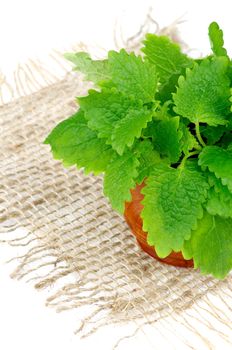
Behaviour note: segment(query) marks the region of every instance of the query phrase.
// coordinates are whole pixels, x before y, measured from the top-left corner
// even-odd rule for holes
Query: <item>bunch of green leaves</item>
[[[232,151],[231,74],[232,64],[223,45],[223,34],[218,25],[214,22],[209,25],[209,35],[212,51],[209,56],[195,60],[183,53],[178,45],[165,36],[147,35],[143,43],[142,56],[137,56],[133,53],[127,53],[123,48],[120,52],[110,51],[106,60],[92,60],[88,54],[83,52],[66,54],[66,58],[73,62],[75,69],[80,71],[95,84],[95,89],[90,90],[87,96],[77,98],[79,109],[74,115],[57,125],[44,142],[50,144],[55,159],[62,160],[65,167],[74,165],[84,169],[85,173],[104,174],[104,193],[109,199],[113,207],[123,214],[125,202],[131,200],[131,189],[140,183],[146,182],[142,192],[144,196],[142,216],[144,231],[148,232],[148,243],[155,248],[158,255],[163,259],[173,251],[181,251],[186,259],[193,258],[195,268],[199,268],[203,274],[209,273],[218,278],[224,278],[232,267]]]

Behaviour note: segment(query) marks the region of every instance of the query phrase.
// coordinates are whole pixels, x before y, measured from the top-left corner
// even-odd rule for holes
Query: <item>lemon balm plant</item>
[[[185,259],[193,259],[195,268],[199,268],[203,274],[209,273],[218,278],[224,278],[232,268],[232,133],[231,92],[232,64],[223,43],[223,34],[218,25],[214,22],[209,25],[209,35],[212,51],[211,55],[195,60],[182,53],[180,47],[165,36],[147,35],[143,43],[142,56],[137,56],[133,53],[110,51],[106,60],[92,60],[88,54],[83,52],[66,54],[66,58],[75,63],[75,69],[82,71],[86,79],[95,83],[96,88],[89,91],[87,96],[77,98],[79,108],[76,113],[56,126],[44,142],[50,145],[55,159],[62,160],[65,167],[75,165],[79,168],[84,168],[85,173],[104,174],[104,193],[108,198],[113,208],[122,213],[125,209],[125,203],[131,201],[131,190],[142,183],[142,208],[141,217],[144,232],[147,232],[147,242],[160,258],[165,258],[173,252],[182,252]]]

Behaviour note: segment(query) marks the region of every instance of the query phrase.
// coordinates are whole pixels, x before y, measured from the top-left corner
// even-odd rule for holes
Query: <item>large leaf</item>
[[[196,227],[197,219],[202,217],[203,213],[202,204],[206,201],[207,191],[209,186],[206,179],[196,166],[194,161],[188,161],[185,167],[175,169],[161,163],[154,168],[152,174],[147,178],[146,185],[142,191],[145,196],[143,202],[144,208],[142,212],[143,224],[144,231],[148,232],[148,243],[156,248],[157,254],[161,257],[166,257],[172,250],[179,251],[182,247],[185,240],[190,238],[191,230]]]
[[[191,239],[186,242],[182,251],[185,258],[189,259],[193,257],[194,261],[194,268],[200,268],[202,274],[211,274],[217,278],[223,279],[232,268],[232,218],[226,219],[219,216],[212,216],[205,212],[203,219],[199,220],[197,229],[192,232]]]
[[[79,98],[80,107],[85,111],[85,116],[88,121],[88,125],[91,129],[96,130],[99,138],[106,138],[108,143],[121,155],[124,151],[126,146],[131,146],[133,143],[135,138],[140,138],[142,130],[152,118],[152,112],[145,106],[143,106],[141,101],[135,100],[135,98],[127,96],[112,88],[113,89],[105,89],[101,92],[91,90],[88,96]]]
[[[109,52],[108,56],[110,72],[112,76],[112,81],[118,90],[126,94],[135,96],[137,99],[141,99],[144,103],[152,101],[153,102],[157,87],[157,75],[155,67],[148,62],[144,62],[140,56],[137,56],[133,53],[128,54],[123,48],[120,52],[112,51]]]
[[[60,123],[56,126],[44,142],[46,144],[50,144],[55,159],[62,160],[65,166],[77,165],[78,168],[85,168],[86,173],[92,171],[96,174],[104,171],[115,152],[113,151],[111,146],[105,144],[104,140],[98,139],[96,132],[89,129],[82,110],[76,113],[76,114]]]
[[[204,59],[199,65],[195,64],[194,70],[187,69],[185,79],[182,75],[178,80],[179,86],[173,97],[175,104],[174,111],[194,123],[203,122],[213,126],[222,124],[220,125],[227,124],[226,117],[229,113],[230,107],[230,81],[226,74],[228,66],[228,60],[224,57],[216,57],[213,59]]]
[[[145,56],[149,62],[151,62],[155,66],[160,78],[162,85],[170,80],[172,76],[176,76],[180,74],[184,68],[191,67],[192,65],[192,60],[182,53],[180,48],[178,44],[172,42],[168,37],[164,36],[158,36],[154,34],[147,34],[144,42],[144,46],[142,50],[145,54]]]

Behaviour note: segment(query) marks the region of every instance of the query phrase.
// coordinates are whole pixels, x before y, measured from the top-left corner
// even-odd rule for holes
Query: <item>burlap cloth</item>
[[[186,349],[215,349],[214,340],[216,335],[221,340],[222,348],[232,348],[232,300],[231,275],[221,282],[208,276],[201,276],[198,271],[172,267],[158,262],[151,258],[139,248],[123,217],[114,212],[102,194],[102,178],[84,175],[74,167],[65,170],[61,163],[53,159],[49,147],[42,144],[45,137],[52,128],[61,120],[72,114],[77,108],[74,102],[75,97],[86,93],[88,87],[76,73],[69,73],[63,80],[37,92],[0,107],[1,136],[0,159],[0,229],[2,240],[18,247],[24,246],[26,250],[25,255],[17,257],[18,265],[12,276],[34,280],[36,289],[46,288],[50,294],[47,300],[47,305],[55,308],[59,311],[73,309],[80,310],[87,306],[91,306],[91,312],[86,312],[76,332],[84,337],[110,324],[119,325],[131,323],[134,327],[132,332],[124,336],[133,336],[149,324],[157,331],[162,332],[169,346],[168,332],[170,319],[176,320],[181,326],[181,331],[173,330],[176,336],[180,338]],[[19,228],[24,228],[25,235],[19,237],[11,236]],[[123,342],[119,342],[113,346],[120,348]],[[158,343],[156,349],[160,349]]]

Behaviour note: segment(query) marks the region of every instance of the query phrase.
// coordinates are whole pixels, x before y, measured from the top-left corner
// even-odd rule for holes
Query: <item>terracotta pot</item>
[[[132,198],[132,202],[125,202],[125,213],[124,211],[125,218],[133,233],[136,237],[138,243],[143,250],[151,256],[160,261],[167,264],[175,266],[184,267],[193,267],[193,260],[185,260],[181,252],[173,252],[165,258],[159,258],[156,253],[154,247],[148,245],[147,240],[147,233],[142,230],[143,223],[140,214],[143,208],[141,202],[144,196],[141,194],[141,190],[144,186],[144,182],[141,185],[137,185],[135,189],[131,190]]]

